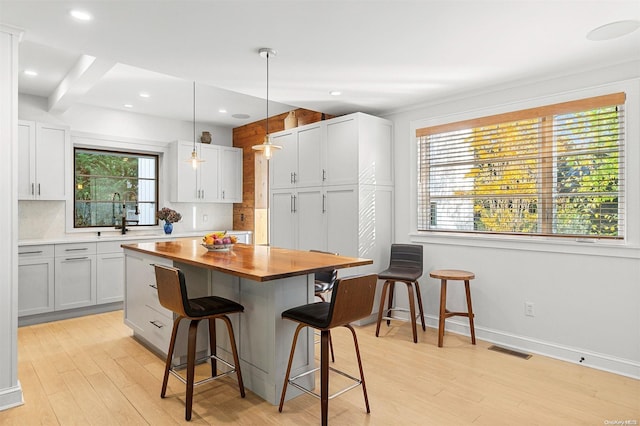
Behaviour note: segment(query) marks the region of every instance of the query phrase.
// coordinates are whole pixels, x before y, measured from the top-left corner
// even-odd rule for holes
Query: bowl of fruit
[[[205,235],[202,240],[203,241],[202,246],[206,248],[209,251],[228,251],[237,241],[237,237],[233,235],[228,235],[225,230],[221,232],[213,232]]]

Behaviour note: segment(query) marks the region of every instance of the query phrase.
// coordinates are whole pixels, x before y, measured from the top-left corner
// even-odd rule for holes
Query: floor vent
[[[525,353],[493,345],[487,349],[491,350],[505,354],[510,355],[524,359],[529,359],[533,355]]]

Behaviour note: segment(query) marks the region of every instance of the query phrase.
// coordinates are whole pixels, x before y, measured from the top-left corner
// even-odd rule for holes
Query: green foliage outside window
[[[74,185],[75,201],[74,215],[76,228],[113,226],[120,225],[123,217],[127,220],[127,226],[144,225],[157,225],[155,216],[157,195],[157,156],[75,148],[75,165]]]

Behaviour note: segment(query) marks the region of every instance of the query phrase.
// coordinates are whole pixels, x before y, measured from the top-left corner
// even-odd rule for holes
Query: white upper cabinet
[[[243,170],[242,166],[243,156],[243,152],[241,148],[225,147],[220,147],[220,170],[219,174],[220,184],[220,200],[223,202],[242,203],[243,177]]]
[[[169,155],[171,183],[170,200],[174,202],[183,202],[200,203],[205,202],[230,203],[242,201],[242,149],[236,148],[197,143],[196,150],[200,159],[204,160],[194,169],[188,160],[193,150],[193,142],[178,141],[171,144]]]
[[[18,196],[20,200],[66,200],[68,186],[65,178],[67,170],[72,168],[70,134],[69,128],[65,126],[52,125],[27,121],[19,121],[18,129],[19,139],[18,186]]]
[[[284,149],[275,152],[269,162],[270,183],[271,189],[288,188],[294,186],[294,177],[298,170],[298,144],[297,137],[298,133],[295,129],[291,129],[271,135],[271,140],[274,145],[280,146]]]
[[[272,135],[272,143],[283,146],[282,150],[276,152],[270,162],[271,189],[358,184],[393,185],[392,166],[391,123],[386,120],[360,113],[356,113],[279,132]]]

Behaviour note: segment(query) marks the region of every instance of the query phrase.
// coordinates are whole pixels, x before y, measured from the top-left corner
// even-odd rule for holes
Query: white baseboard
[[[24,404],[23,394],[21,386],[20,381],[18,381],[16,386],[0,390],[0,411],[6,410],[14,407],[19,406]]]
[[[501,346],[523,352],[536,354],[621,375],[640,380],[640,363],[578,348],[570,347],[512,334],[501,331],[475,326],[476,338],[485,341]],[[469,327],[467,320],[447,319],[445,331],[470,336]],[[438,318],[434,316],[426,316],[427,327],[438,329]]]

